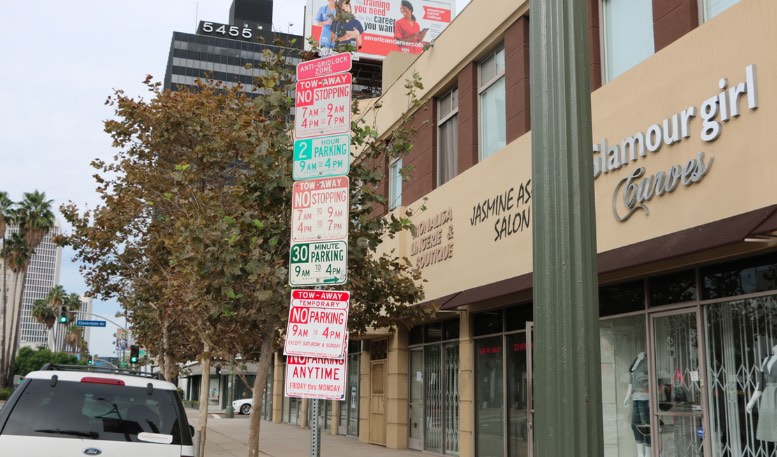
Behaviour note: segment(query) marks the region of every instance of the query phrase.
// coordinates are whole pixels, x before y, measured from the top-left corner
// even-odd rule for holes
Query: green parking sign
[[[347,260],[348,250],[346,241],[330,241],[326,242],[292,243],[290,251],[290,261],[289,282],[291,286],[312,286],[345,284],[347,280]]]

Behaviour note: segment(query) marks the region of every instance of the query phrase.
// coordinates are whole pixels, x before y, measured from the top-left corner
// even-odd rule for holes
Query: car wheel
[[[249,414],[251,409],[251,405],[249,404],[242,404],[240,408],[240,413],[243,414]]]

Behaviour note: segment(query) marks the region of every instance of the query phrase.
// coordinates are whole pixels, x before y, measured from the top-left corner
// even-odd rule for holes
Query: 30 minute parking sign
[[[292,243],[290,251],[289,285],[297,287],[331,285],[340,285],[346,283],[348,275],[347,263],[348,253],[347,243],[343,241],[326,241],[328,242]]]

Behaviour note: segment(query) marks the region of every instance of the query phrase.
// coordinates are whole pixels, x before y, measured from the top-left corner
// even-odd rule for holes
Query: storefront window
[[[702,294],[704,299],[711,299],[728,297],[777,289],[777,254],[773,253],[766,255],[702,268],[703,289]]]
[[[507,394],[508,432],[509,436],[508,449],[510,457],[526,456],[528,451],[528,424],[527,420],[528,408],[528,385],[527,352],[528,348],[525,333],[506,335],[507,377],[508,381],[507,388]]]
[[[360,354],[362,347],[361,341],[349,341],[348,348],[349,352],[348,356],[346,394],[344,400],[340,401],[338,433],[353,436],[358,436],[358,411]]]
[[[650,307],[662,306],[662,305],[692,301],[697,300],[695,270],[689,270],[661,276],[649,278],[650,302]]]
[[[713,457],[734,456],[750,457],[774,455],[777,438],[777,394],[777,377],[772,376],[761,379],[761,371],[777,376],[777,366],[766,366],[777,342],[777,298],[772,296],[713,304],[705,307],[705,338],[707,342],[707,361],[710,434]],[[752,405],[748,413],[748,403],[762,386],[763,390],[758,401]]]
[[[604,317],[638,311],[645,310],[644,280],[638,280],[624,283],[604,285],[599,288],[599,297],[600,317]]]
[[[503,437],[504,425],[503,397],[504,393],[503,384],[503,353],[502,336],[477,340],[475,346],[476,403],[475,407],[476,415],[476,435],[475,440],[477,457],[502,457],[504,453]]]
[[[600,345],[601,349],[603,426],[605,455],[633,456],[644,450],[645,436],[636,426],[649,422],[647,407],[649,400],[646,371],[648,362],[646,355],[647,345],[645,315],[635,315],[626,317],[603,320],[600,324]]]
[[[459,342],[448,338],[458,338],[458,331],[454,331],[460,324],[458,319],[430,323],[415,327],[409,334],[416,335],[415,342],[420,335],[423,346],[410,347],[409,388],[409,448],[430,451],[440,454],[459,455]]]
[[[503,313],[501,309],[497,311],[491,311],[477,314],[473,316],[473,332],[475,336],[479,336],[500,333],[503,331],[502,322],[503,324]]]

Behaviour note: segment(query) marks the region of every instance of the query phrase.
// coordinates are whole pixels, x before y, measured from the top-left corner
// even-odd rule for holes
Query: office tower
[[[20,324],[19,347],[28,346],[35,348],[39,346],[48,346],[49,332],[46,326],[36,321],[31,315],[34,302],[39,299],[45,299],[50,291],[59,281],[60,267],[62,248],[57,246],[52,242],[52,238],[60,233],[60,228],[57,222],[52,229],[45,237],[32,256],[24,286]],[[9,304],[13,299],[15,293],[13,281],[14,277],[10,270],[6,272],[4,268],[0,267],[6,274],[5,282]],[[18,227],[9,227],[8,235],[17,231]],[[3,264],[2,258],[0,264]]]
[[[230,10],[230,24],[223,24],[205,20],[200,21],[196,34],[175,31],[173,35],[164,83],[164,89],[178,90],[187,86],[194,86],[197,79],[205,80],[209,78],[225,82],[229,87],[240,82],[250,94],[254,78],[262,75],[262,52],[268,49],[274,51],[285,49],[273,44],[277,38],[293,48],[302,49],[303,37],[272,30],[272,0],[235,0]],[[289,60],[290,65],[296,65],[301,60],[291,53]]]

